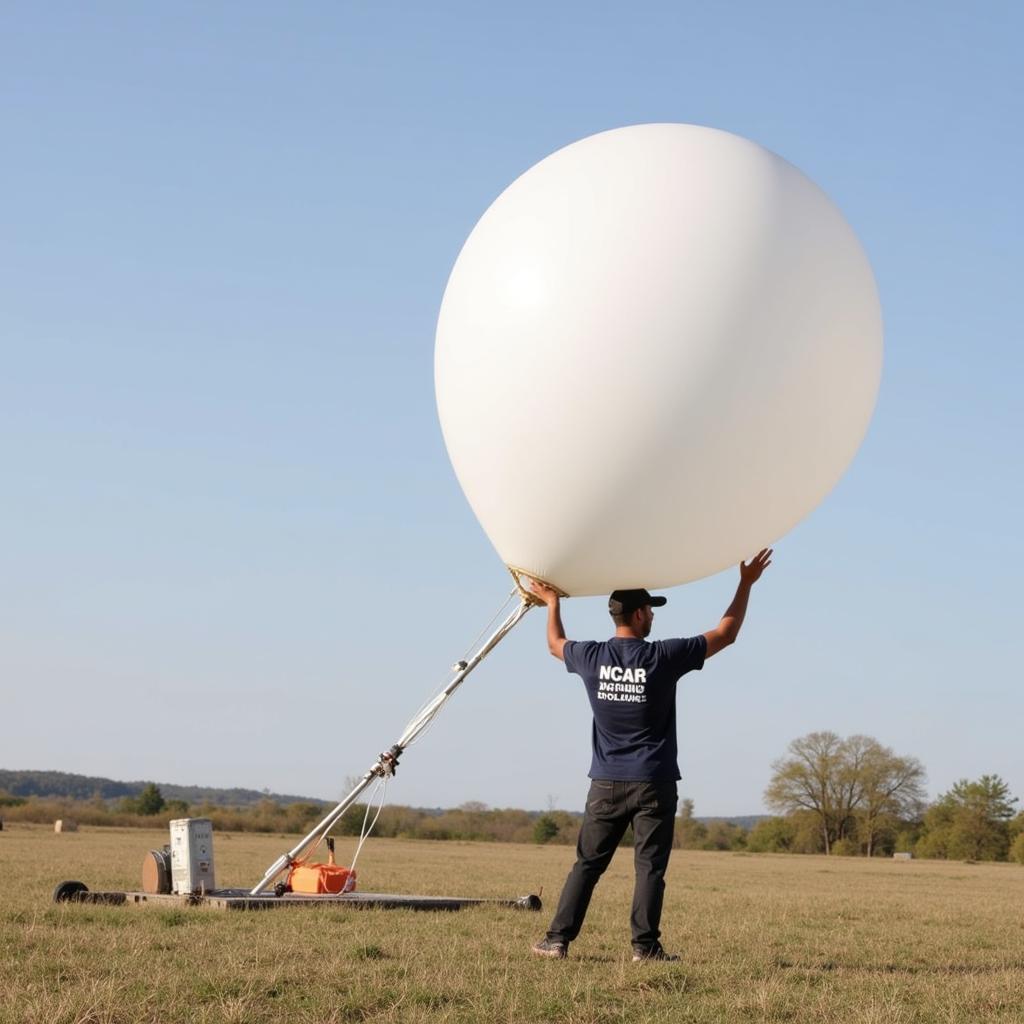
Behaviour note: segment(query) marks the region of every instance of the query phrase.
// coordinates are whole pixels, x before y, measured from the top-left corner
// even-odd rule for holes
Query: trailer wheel
[[[59,883],[56,887],[53,894],[53,902],[58,903],[76,900],[79,894],[89,891],[87,886],[83,882],[71,880]]]

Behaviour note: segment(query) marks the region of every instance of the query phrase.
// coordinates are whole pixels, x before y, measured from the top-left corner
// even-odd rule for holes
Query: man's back
[[[684,673],[702,668],[707,645],[703,636],[650,643],[640,638],[616,636],[607,641],[566,642],[562,655],[568,671],[582,677],[594,715],[591,778],[628,781],[673,781],[678,779],[675,703],[676,683]]]

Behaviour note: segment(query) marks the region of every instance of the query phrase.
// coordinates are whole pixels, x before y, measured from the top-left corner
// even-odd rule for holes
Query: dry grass
[[[664,923],[666,946],[685,955],[679,965],[629,963],[628,922],[631,876],[629,850],[622,850],[599,888],[584,932],[565,963],[536,960],[527,946],[542,933],[572,855],[568,848],[378,840],[367,844],[359,870],[364,890],[512,897],[543,886],[548,909],[540,915],[489,907],[443,914],[322,908],[254,913],[52,905],[49,894],[60,879],[79,878],[95,890],[136,888],[145,851],[166,841],[163,833],[108,829],[58,836],[40,828],[13,826],[0,833],[0,1021],[21,1024],[121,1024],[125,1022],[259,1022],[456,1021],[600,1024],[623,1021],[720,1022],[935,1022],[1024,1021],[1024,870],[1020,866],[680,852],[673,855]],[[225,885],[250,885],[290,842],[269,836],[219,834],[216,849],[218,880]]]

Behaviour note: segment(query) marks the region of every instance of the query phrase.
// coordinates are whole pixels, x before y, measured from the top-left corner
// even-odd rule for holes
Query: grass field
[[[377,891],[512,897],[543,887],[546,909],[540,914],[488,907],[443,914],[330,908],[234,914],[203,909],[108,908],[50,903],[57,881],[80,878],[93,890],[138,888],[143,854],[167,840],[163,833],[108,829],[58,835],[41,828],[10,826],[0,833],[0,1021],[23,1024],[110,1024],[149,1022],[553,1021],[580,1024],[626,1021],[919,1022],[1024,1022],[1024,870],[1021,866],[688,852],[673,854],[663,927],[665,947],[683,954],[682,964],[632,964],[629,959],[630,850],[621,850],[598,890],[584,932],[564,962],[533,959],[527,948],[544,930],[572,855],[570,848],[371,839],[359,864],[361,889]],[[278,837],[220,833],[216,838],[217,877],[221,885],[251,885],[290,842]],[[352,848],[339,841],[342,863]]]

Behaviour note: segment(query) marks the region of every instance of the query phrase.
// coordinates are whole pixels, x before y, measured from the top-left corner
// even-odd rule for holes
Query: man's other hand
[[[762,550],[748,562],[741,562],[739,566],[741,581],[749,585],[755,583],[761,576],[763,572],[771,563],[773,549],[767,548]]]

